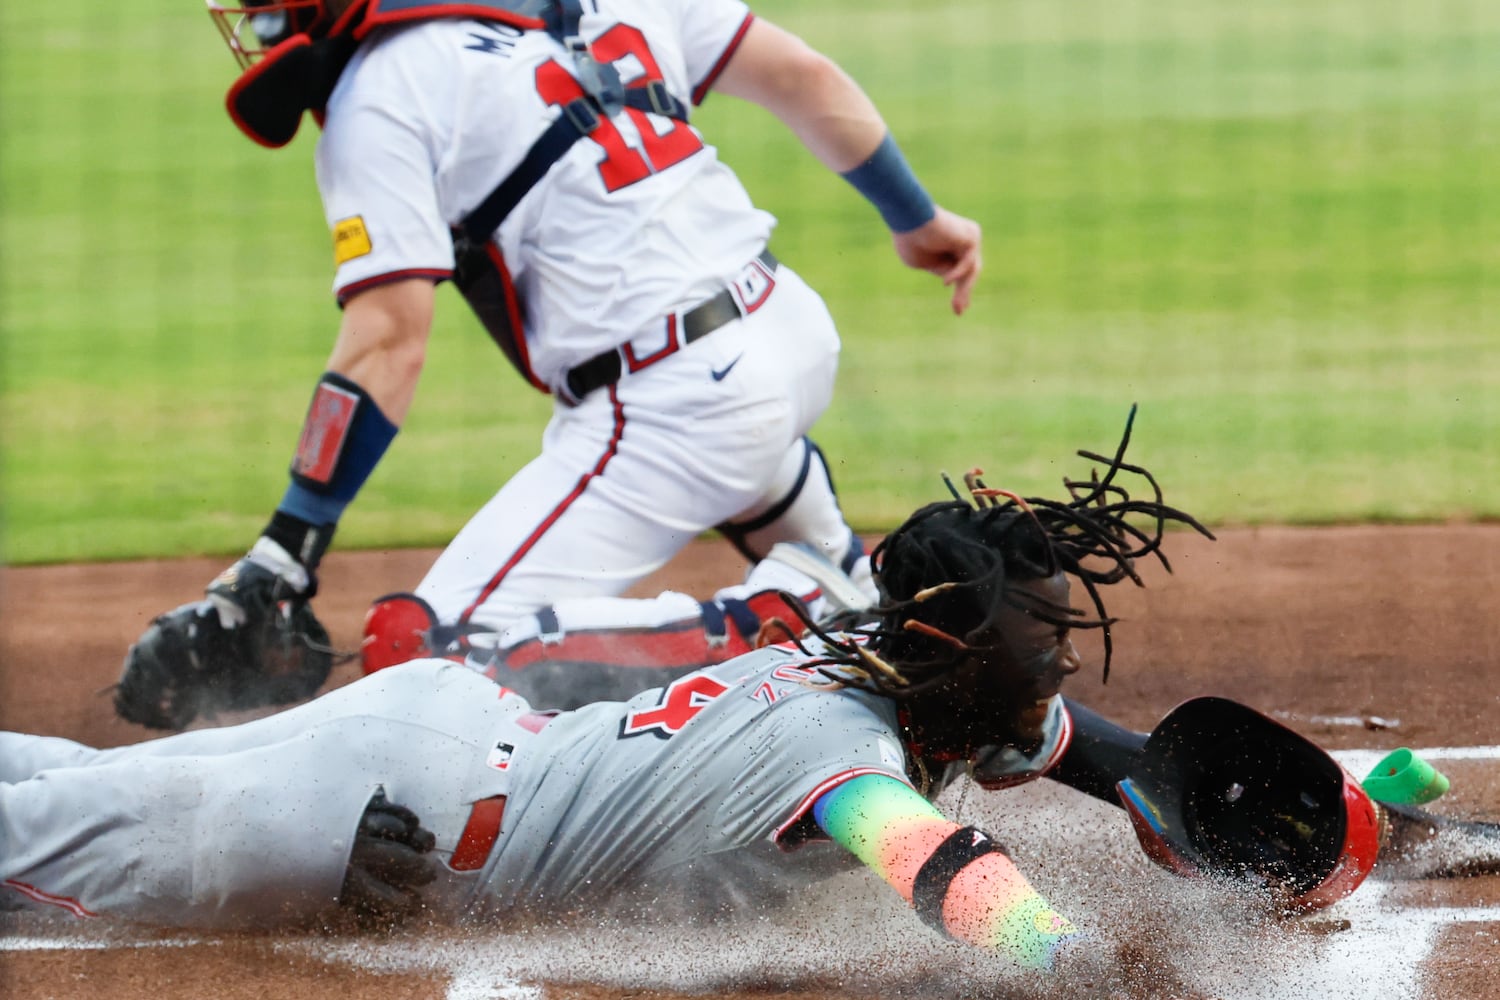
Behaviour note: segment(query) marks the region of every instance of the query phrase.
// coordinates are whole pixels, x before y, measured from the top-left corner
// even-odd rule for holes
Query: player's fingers
[[[411,809],[382,799],[370,805],[362,816],[359,829],[359,835],[403,843],[419,851],[430,851],[435,844],[435,836],[420,825],[420,820]]]
[[[391,841],[375,840],[360,840],[356,845],[351,861],[352,868],[367,872],[387,884],[399,887],[414,887],[431,883],[436,877],[435,868],[430,858],[403,844]]]
[[[416,814],[410,809],[398,803],[383,800],[376,806],[371,806],[372,809],[397,820],[409,827],[416,827],[420,821]]]
[[[404,818],[384,810],[378,811],[370,809],[362,816],[359,828],[359,835],[390,840],[404,840],[410,827]]]
[[[973,287],[982,269],[982,263],[978,254],[974,253],[962,260],[955,267],[951,268],[945,278],[945,284],[953,288],[951,303],[955,315],[962,315],[970,305]]]
[[[951,299],[951,308],[955,316],[962,316],[969,306],[971,299],[970,287],[967,283],[956,286]]]

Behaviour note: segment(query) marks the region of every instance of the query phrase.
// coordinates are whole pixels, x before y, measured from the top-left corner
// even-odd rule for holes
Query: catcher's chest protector
[[[548,15],[547,29],[569,53],[580,95],[562,106],[562,112],[537,138],[521,162],[453,231],[455,264],[454,283],[479,320],[516,370],[535,388],[543,392],[551,391],[534,376],[525,356],[524,308],[504,261],[491,238],[504,219],[577,141],[594,132],[602,123],[625,108],[662,115],[686,123],[689,109],[669,92],[663,81],[647,78],[625,86],[613,64],[595,60],[590,43],[583,40],[579,29],[583,12],[581,0],[556,0],[554,16]]]

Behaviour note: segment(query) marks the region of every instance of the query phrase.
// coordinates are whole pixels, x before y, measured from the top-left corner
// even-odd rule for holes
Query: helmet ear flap
[[[1373,867],[1379,845],[1379,819],[1373,803],[1347,771],[1309,740],[1248,707],[1223,698],[1196,698],[1177,707],[1152,731],[1131,770],[1116,788],[1146,854],[1159,864],[1181,875],[1211,874],[1253,878],[1266,884],[1288,910],[1307,910],[1326,906],[1356,890]]]
[[[226,105],[229,115],[242,132],[257,143],[270,148],[281,148],[296,136],[304,111],[321,112],[341,72],[358,45],[350,34],[314,40],[306,34],[297,34],[280,43],[238,77],[226,96]]]

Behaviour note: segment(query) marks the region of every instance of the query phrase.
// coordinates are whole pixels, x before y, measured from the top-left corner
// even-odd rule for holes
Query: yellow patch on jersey
[[[335,262],[337,266],[372,252],[372,243],[361,215],[339,220],[334,226],[332,232]]]

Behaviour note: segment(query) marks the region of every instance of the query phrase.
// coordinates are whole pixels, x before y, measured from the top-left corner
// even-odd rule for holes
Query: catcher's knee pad
[[[864,552],[862,542],[847,524],[838,501],[828,464],[817,445],[805,437],[788,452],[761,504],[733,520],[719,525],[717,530],[747,558],[754,562],[767,556],[776,543],[789,541],[810,542],[846,572],[850,572]]]
[[[364,622],[360,654],[363,674],[368,675],[382,669],[414,659],[442,654],[432,646],[432,636],[439,623],[434,609],[423,598],[411,593],[393,593],[376,599],[367,612]]]

